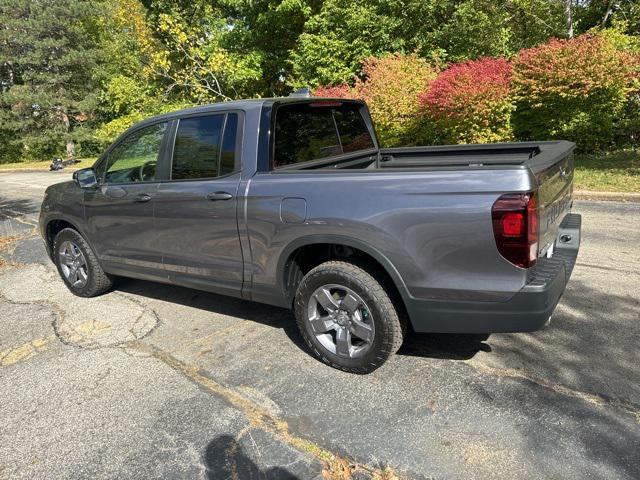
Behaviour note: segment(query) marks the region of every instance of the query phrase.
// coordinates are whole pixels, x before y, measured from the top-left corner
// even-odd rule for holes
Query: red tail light
[[[498,250],[503,257],[518,267],[527,268],[532,267],[536,262],[538,254],[538,204],[534,193],[526,193],[524,194],[506,194],[497,199],[492,208],[492,217],[494,234]]]

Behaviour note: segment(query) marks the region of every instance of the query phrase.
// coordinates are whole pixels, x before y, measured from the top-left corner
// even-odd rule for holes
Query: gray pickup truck
[[[291,97],[228,102],[194,108],[148,119],[127,130],[90,168],[74,172],[74,180],[48,187],[42,206],[39,226],[48,251],[67,287],[78,296],[91,297],[108,291],[117,275],[180,285],[292,309],[302,335],[314,355],[333,367],[360,374],[374,370],[399,348],[407,331],[476,333],[533,331],[546,325],[571,274],[579,248],[581,217],[571,213],[574,145],[566,141],[399,148],[380,148],[365,103],[341,99]]]

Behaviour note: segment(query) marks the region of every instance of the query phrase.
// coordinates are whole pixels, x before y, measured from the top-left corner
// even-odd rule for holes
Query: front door
[[[94,189],[87,189],[84,194],[85,214],[90,240],[100,260],[104,262],[108,270],[123,270],[140,273],[149,272],[163,273],[162,256],[154,243],[154,205],[159,183],[157,166],[162,152],[167,121],[138,129],[127,135],[112,148],[97,167],[100,185]]]
[[[241,120],[239,113],[221,113],[186,117],[179,120],[174,143],[169,180],[160,184],[155,197],[155,216],[156,242],[163,255],[163,265],[170,279],[176,283],[226,294],[239,296],[242,288],[243,262],[237,223],[238,189],[240,180],[239,157],[239,131]]]

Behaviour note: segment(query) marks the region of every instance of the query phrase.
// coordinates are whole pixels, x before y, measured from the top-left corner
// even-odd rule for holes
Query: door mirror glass
[[[97,177],[95,172],[92,167],[78,170],[73,173],[73,179],[80,188],[89,188],[97,186]]]

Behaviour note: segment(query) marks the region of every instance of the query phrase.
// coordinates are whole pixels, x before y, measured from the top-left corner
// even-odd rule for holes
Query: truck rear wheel
[[[329,261],[318,266],[307,273],[298,286],[294,306],[297,323],[303,337],[314,355],[328,365],[347,372],[363,374],[371,372],[381,366],[402,345],[406,322],[401,318],[389,292],[364,268],[358,264],[346,261]]]

